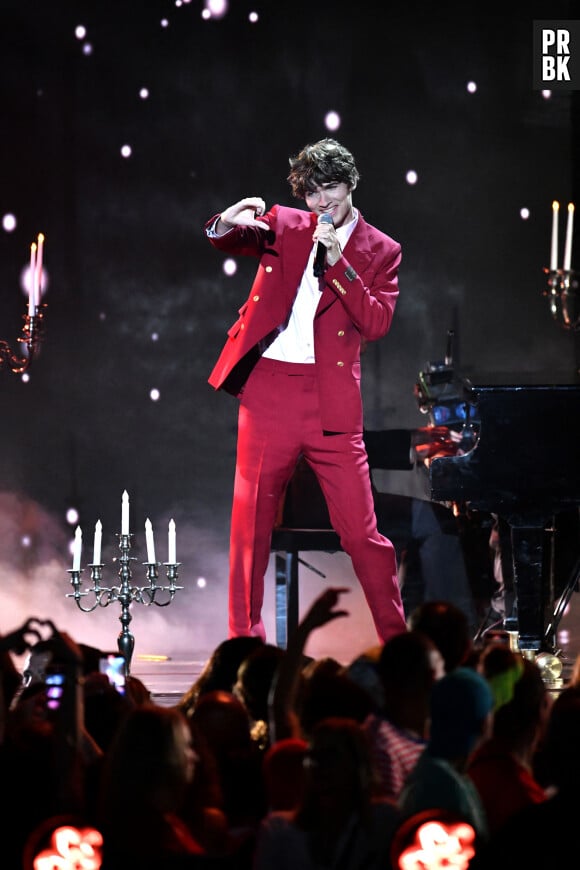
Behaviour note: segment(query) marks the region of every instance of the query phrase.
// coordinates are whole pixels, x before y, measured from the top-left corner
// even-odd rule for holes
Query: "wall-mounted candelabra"
[[[27,350],[25,354],[16,353],[5,340],[0,340],[0,366],[6,362],[13,373],[23,373],[28,370],[39,350],[42,338],[43,310],[47,306],[43,305],[36,309],[33,315],[28,314],[24,316],[24,322],[21,335],[17,341],[25,345]]]
[[[545,270],[548,276],[547,281],[548,287],[543,293],[548,299],[551,315],[564,329],[575,330],[580,329],[580,298],[578,273],[573,270],[566,271],[559,269],[554,271],[550,270]]]
[[[552,227],[550,269],[543,269],[547,277],[547,287],[542,294],[547,297],[552,317],[565,329],[574,330],[580,329],[580,302],[578,273],[571,268],[573,226],[574,212],[575,208],[573,203],[568,204],[568,211],[563,264],[562,268],[558,268],[558,237],[559,203],[555,200],[552,204]]]
[[[44,235],[39,233],[37,241],[32,243],[31,248],[30,268],[28,275],[28,309],[24,319],[21,335],[16,340],[27,348],[25,353],[19,353],[12,349],[9,343],[4,340],[0,340],[0,366],[7,363],[13,373],[24,373],[30,366],[33,360],[38,353],[43,335],[43,312],[46,306],[41,301],[43,274],[43,257]]]
[[[76,530],[73,551],[73,567],[69,571],[73,592],[67,593],[66,597],[73,598],[81,611],[88,613],[117,601],[121,607],[120,621],[122,628],[117,640],[118,648],[125,659],[127,674],[129,674],[135,642],[134,637],[129,628],[132,618],[130,608],[133,603],[161,606],[168,606],[173,600],[177,591],[184,588],[177,585],[179,564],[176,560],[176,534],[174,521],[170,519],[168,537],[168,561],[162,564],[166,570],[167,584],[159,584],[159,570],[161,563],[156,560],[152,527],[148,518],[145,524],[147,552],[147,562],[143,563],[145,568],[146,584],[141,586],[132,585],[131,562],[138,560],[130,555],[134,536],[129,530],[129,498],[126,490],[123,494],[121,532],[118,536],[120,554],[118,575],[120,584],[113,586],[102,586],[104,565],[101,561],[102,526],[99,520],[95,527],[93,561],[87,565],[91,571],[91,587],[82,588],[82,576],[83,570],[80,566],[82,547],[82,533],[79,526]]]

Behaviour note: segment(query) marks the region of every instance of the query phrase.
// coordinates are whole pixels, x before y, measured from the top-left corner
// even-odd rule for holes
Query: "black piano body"
[[[472,426],[473,446],[461,455],[447,456],[432,459],[428,467],[430,498],[443,503],[453,503],[497,515],[509,524],[513,564],[515,607],[508,627],[517,630],[519,649],[554,652],[555,632],[553,575],[545,566],[546,531],[557,514],[570,510],[577,511],[580,504],[580,382],[565,376],[517,375],[464,378],[461,383],[466,403],[474,419],[466,424],[467,436]]]

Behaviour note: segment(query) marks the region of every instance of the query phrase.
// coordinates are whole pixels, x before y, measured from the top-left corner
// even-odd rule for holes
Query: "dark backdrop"
[[[165,0],[33,3],[28,0],[0,2],[0,213],[17,216],[15,231],[0,231],[0,338],[16,343],[25,306],[19,279],[33,238],[44,231],[47,274],[45,340],[27,381],[4,368],[0,371],[2,415],[0,434],[0,630],[7,630],[28,614],[51,615],[70,630],[101,643],[117,635],[114,608],[84,617],[66,597],[72,528],[64,518],[69,504],[78,508],[84,539],[83,564],[91,560],[94,523],[101,518],[107,577],[113,582],[122,490],[129,491],[138,579],[145,556],[143,523],[152,518],[159,560],[165,560],[167,520],[175,517],[183,590],[168,610],[134,611],[138,646],[208,650],[226,634],[228,520],[235,451],[236,400],[211,390],[206,380],[256,267],[241,260],[233,277],[223,273],[224,259],[210,248],[201,231],[206,218],[246,194],[293,205],[286,179],[289,155],[329,132],[323,123],[327,110],[339,112],[342,124],[333,134],[354,152],[362,176],[354,201],[368,220],[402,242],[401,295],[391,333],[363,357],[366,426],[378,428],[423,426],[412,391],[419,369],[444,355],[448,328],[456,329],[456,361],[464,371],[560,371],[573,378],[577,368],[577,336],[552,318],[543,292],[549,256],[552,199],[561,201],[560,250],[563,246],[565,205],[578,196],[578,93],[555,90],[549,99],[532,89],[532,21],[569,19],[569,3],[549,2],[492,18],[467,4],[260,2],[237,0],[223,19],[203,20],[201,0],[175,5]],[[384,484],[407,494],[422,485],[411,472],[387,477]],[[364,612],[352,632],[356,641],[372,641]],[[323,566],[332,581],[349,568],[337,557]],[[405,179],[409,169],[419,173],[416,185]],[[74,35],[79,23],[88,30],[83,40]],[[125,143],[133,148],[130,159],[120,156]],[[306,596],[321,588],[315,578]]]

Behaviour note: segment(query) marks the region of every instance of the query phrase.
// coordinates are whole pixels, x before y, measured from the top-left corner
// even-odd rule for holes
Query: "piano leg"
[[[515,603],[517,615],[518,645],[521,650],[554,652],[555,639],[552,635],[546,637],[547,629],[553,625],[554,586],[552,569],[544,570],[544,550],[546,523],[539,525],[523,525],[510,521],[515,593]]]

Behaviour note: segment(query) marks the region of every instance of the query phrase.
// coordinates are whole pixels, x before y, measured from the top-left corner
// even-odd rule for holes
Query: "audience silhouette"
[[[97,826],[103,836],[103,870],[118,870],[129,867],[188,867],[205,866],[198,859],[206,854],[206,850],[193,834],[187,820],[186,804],[198,759],[188,720],[179,709],[146,703],[132,709],[122,720],[108,748],[103,765],[97,813]]]
[[[376,667],[382,686],[382,708],[369,714],[364,723],[364,727],[370,742],[372,755],[379,773],[382,792],[396,801],[407,778],[426,746],[429,724],[429,706],[431,691],[434,681],[444,675],[444,666],[441,654],[429,637],[418,631],[409,631],[390,638],[383,646]]]
[[[469,865],[469,870],[511,870],[516,867],[532,867],[536,870],[550,870],[574,865],[577,851],[577,830],[580,807],[578,784],[580,777],[580,686],[566,686],[555,698],[549,713],[545,742],[545,769],[550,788],[550,797],[538,803],[531,803],[508,818],[477,851]]]
[[[474,643],[471,633],[469,623],[464,611],[450,601],[436,600],[423,601],[412,611],[408,620],[408,628],[420,631],[428,636],[435,644],[443,657],[446,673],[458,666],[466,664],[473,651]]]
[[[305,757],[306,770],[302,798],[295,809],[288,811],[269,812],[262,821],[257,836],[253,870],[284,870],[340,867],[344,870],[387,870],[390,866],[390,845],[399,822],[399,815],[394,802],[377,797],[375,774],[367,740],[361,725],[350,718],[330,717],[320,721],[314,726]]]
[[[232,851],[249,855],[252,851],[256,830],[268,807],[262,773],[264,746],[252,736],[252,719],[242,701],[231,692],[213,690],[200,697],[190,720],[195,733],[201,734],[215,762],[222,799],[222,806],[226,818],[228,837]]]
[[[157,705],[143,681],[129,675],[124,695],[97,670],[100,651],[75,642],[48,620],[32,619],[0,638],[0,776],[7,789],[0,827],[4,867],[31,869],[41,849],[46,859],[57,840],[57,830],[67,830],[71,849],[94,850],[94,866],[103,870],[204,867],[228,870],[325,870],[399,870],[399,855],[416,853],[420,825],[435,825],[448,844],[461,841],[463,866],[470,855],[469,870],[561,866],[574,843],[580,773],[580,664],[568,686],[556,696],[546,688],[538,665],[497,638],[475,645],[468,634],[463,613],[446,601],[425,602],[410,615],[408,629],[343,664],[331,657],[310,658],[303,653],[313,630],[350,615],[341,605],[349,589],[329,586],[311,603],[283,650],[255,638],[231,638],[219,644],[190,688],[171,706]],[[55,707],[53,676],[63,677],[62,692]],[[13,662],[25,653],[29,656],[20,671]]]
[[[491,733],[493,714],[493,695],[485,678],[470,667],[458,666],[434,682],[431,693],[429,736],[427,745],[404,782],[397,804],[405,818],[435,806],[450,811],[473,827],[479,840],[484,841],[489,833],[484,806],[475,786],[466,773],[469,757],[481,741]]]
[[[494,694],[494,711],[492,735],[480,744],[470,757],[466,771],[478,790],[485,809],[490,834],[500,828],[510,816],[525,806],[546,800],[547,792],[534,776],[535,755],[543,737],[550,709],[551,697],[543,681],[540,669],[534,661],[523,658],[503,643],[492,643],[482,653],[479,664]]]
[[[181,698],[177,705],[190,717],[201,694],[215,690],[220,690],[232,692],[238,677],[238,670],[241,664],[251,652],[262,646],[264,642],[259,637],[239,637],[229,638],[219,643],[207,660],[200,674]]]

